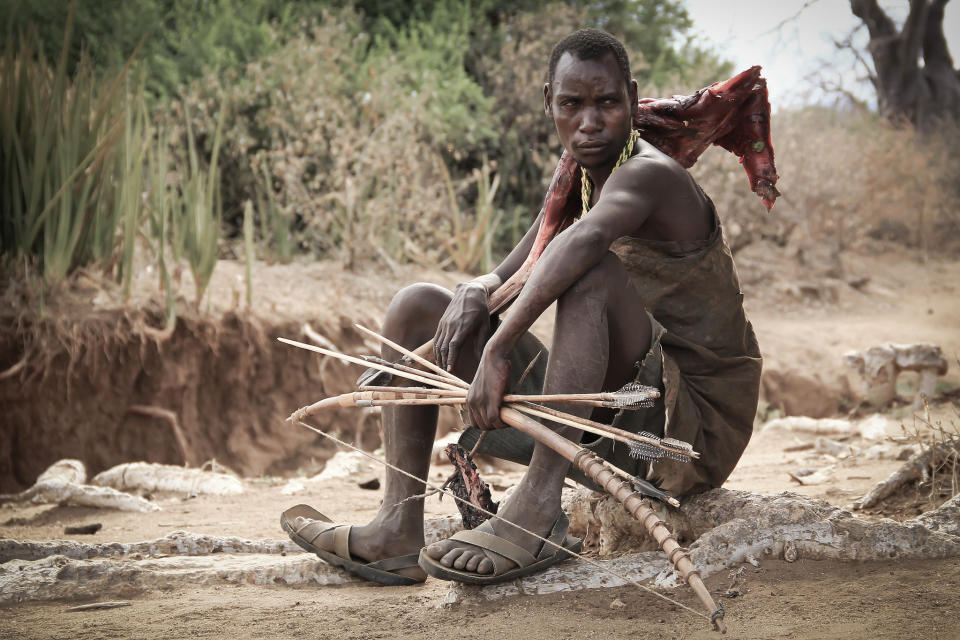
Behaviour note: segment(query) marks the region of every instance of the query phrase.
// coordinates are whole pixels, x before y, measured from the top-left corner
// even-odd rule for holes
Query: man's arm
[[[497,275],[503,283],[508,280],[521,266],[529,254],[534,242],[544,215],[542,208],[535,220],[524,236],[516,246],[500,264],[494,269],[493,273]]]
[[[642,226],[658,207],[662,194],[678,184],[677,172],[664,163],[639,159],[626,164],[610,177],[597,202],[588,215],[556,237],[547,247],[510,312],[485,347],[477,374],[468,396],[468,406],[473,424],[482,429],[503,427],[499,417],[499,405],[509,377],[508,355],[520,338],[541,314],[574,283],[603,259],[612,243],[619,237],[633,233]]]

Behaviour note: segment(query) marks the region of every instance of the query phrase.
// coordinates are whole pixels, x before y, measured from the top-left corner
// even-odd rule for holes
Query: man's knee
[[[408,336],[416,335],[432,337],[441,316],[450,302],[451,294],[447,289],[430,283],[416,283],[405,287],[395,294],[387,310],[384,326],[385,335],[399,342],[404,343]]]

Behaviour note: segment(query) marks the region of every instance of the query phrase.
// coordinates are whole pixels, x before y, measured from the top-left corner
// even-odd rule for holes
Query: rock
[[[843,443],[821,436],[814,441],[814,451],[821,453],[828,454],[839,459],[845,458],[859,453],[859,450],[851,445]]]
[[[301,479],[289,479],[280,490],[281,495],[291,495],[302,492],[304,491],[306,487]]]
[[[914,401],[914,407],[920,407],[923,398],[931,399],[935,392],[937,378],[947,372],[948,364],[939,346],[931,343],[897,344],[889,343],[868,348],[862,352],[854,351],[848,352],[843,356],[851,386],[863,400],[877,407],[887,406],[896,396],[896,382],[900,371],[917,371],[920,376],[920,385]]]
[[[762,432],[781,430],[792,432],[801,432],[824,435],[849,435],[853,430],[853,425],[849,420],[822,418],[818,419],[801,416],[789,416],[772,420],[763,425]]]
[[[356,452],[346,452],[340,451],[328,460],[323,470],[311,479],[311,481],[323,481],[335,479],[357,479],[361,476],[365,478],[375,473],[372,461],[360,453]]]
[[[900,427],[900,423],[892,420],[881,414],[874,414],[860,421],[857,426],[861,437],[867,440],[882,441],[892,436],[901,435],[903,432]]]

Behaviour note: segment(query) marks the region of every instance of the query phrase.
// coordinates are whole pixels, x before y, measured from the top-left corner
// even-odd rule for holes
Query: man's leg
[[[368,525],[352,527],[349,540],[349,548],[352,555],[370,562],[386,558],[416,553],[424,544],[423,514],[424,504],[422,499],[401,504],[407,497],[424,493],[425,483],[387,468],[384,495],[380,510]],[[383,407],[382,412],[384,443],[387,461],[425,481],[428,474],[431,452],[436,432],[437,408],[428,406]],[[393,299],[387,311],[383,331],[385,336],[412,351],[433,338],[440,319],[451,299],[451,293],[442,287],[426,284],[415,284],[400,291]],[[477,363],[469,346],[465,346],[458,359],[456,374],[470,380],[475,372]],[[315,546],[334,551],[334,533],[326,532],[314,542]],[[402,355],[385,346],[382,352],[383,359],[394,361]],[[423,571],[417,567],[399,572],[412,577],[423,577]]]
[[[641,361],[649,349],[651,340],[650,321],[643,304],[618,259],[611,253],[605,259],[570,288],[558,301],[554,338],[548,363],[544,393],[575,393],[618,389],[634,377],[636,362]],[[547,447],[537,442],[528,470],[508,502],[497,515],[543,536],[549,531],[560,514],[561,489],[568,466],[567,461]],[[426,553],[446,566],[484,574],[493,572],[493,564],[475,547],[458,541],[446,540],[427,547]],[[541,542],[516,528],[498,522],[497,533],[534,554],[539,549]],[[579,430],[547,423],[558,432],[577,442],[581,434]],[[562,410],[585,417],[591,413],[591,408],[565,405]]]

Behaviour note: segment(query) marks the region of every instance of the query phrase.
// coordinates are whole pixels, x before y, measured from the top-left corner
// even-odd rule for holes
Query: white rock
[[[318,474],[312,477],[311,481],[320,482],[335,479],[346,479],[361,476],[368,476],[374,473],[373,463],[370,459],[357,452],[346,452],[340,451],[328,460],[323,470]]]
[[[880,441],[892,436],[902,435],[903,431],[900,427],[900,423],[892,420],[881,414],[874,414],[863,420],[858,423],[857,428],[862,438],[869,440]]]
[[[819,435],[814,442],[814,451],[821,453],[828,454],[839,459],[846,458],[859,452],[860,451],[851,445],[842,443]]]
[[[878,460],[885,459],[891,459],[895,457],[893,453],[893,448],[890,444],[876,443],[862,452],[862,457],[866,459]]]
[[[802,432],[827,435],[843,435],[852,433],[854,429],[853,425],[849,420],[821,418],[817,419],[801,416],[788,416],[768,421],[762,428],[763,432],[782,430],[793,432]]]
[[[30,488],[18,494],[0,496],[5,501],[30,501],[36,504],[66,504],[142,512],[157,511],[161,508],[148,500],[107,487],[83,484],[86,478],[85,467],[81,461],[72,459],[62,459],[52,465],[38,476],[37,482]]]
[[[280,490],[281,495],[291,495],[302,492],[306,489],[304,482],[299,479],[290,479]]]

